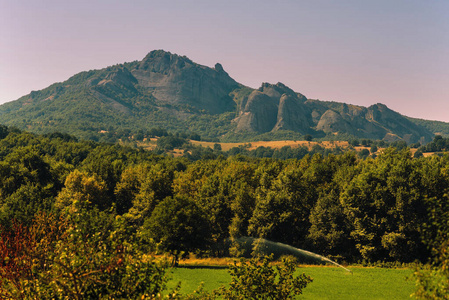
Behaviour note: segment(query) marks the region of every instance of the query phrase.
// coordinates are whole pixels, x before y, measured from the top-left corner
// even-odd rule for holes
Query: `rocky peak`
[[[262,83],[261,87],[258,90],[263,93],[273,98],[281,99],[279,98],[284,94],[286,94],[292,96],[296,96],[296,93],[288,87],[282,83],[279,82],[275,85],[268,83],[264,82],[266,83]]]
[[[214,69],[218,72],[224,72],[224,70],[221,64],[220,63],[216,63]]]
[[[191,60],[184,56],[180,56],[163,50],[154,50],[147,54],[141,62],[135,69],[148,70],[157,73],[168,74],[171,69],[181,69],[195,64]]]
[[[216,64],[215,68],[211,68],[197,64],[193,62],[185,56],[181,56],[161,50],[156,50],[149,53],[137,66],[132,72],[141,86],[151,89],[154,97],[162,102],[167,102],[171,104],[187,104],[199,110],[205,110],[212,114],[221,113],[234,110],[235,104],[229,95],[231,91],[239,86],[224,70],[220,64]]]
[[[127,68],[122,66],[117,66],[112,69],[105,77],[106,80],[110,80],[119,84],[121,84],[125,86],[130,86],[137,83],[137,80]]]

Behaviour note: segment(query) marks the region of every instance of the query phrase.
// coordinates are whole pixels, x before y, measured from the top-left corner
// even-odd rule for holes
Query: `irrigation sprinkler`
[[[238,243],[239,247],[244,250],[248,253],[251,251],[253,255],[268,255],[272,254],[276,257],[279,257],[283,255],[291,255],[298,258],[305,263],[317,263],[324,264],[329,263],[341,268],[351,273],[353,272],[334,261],[321,255],[305,250],[301,249],[285,244],[268,240],[262,238],[244,237],[240,237],[233,240]]]

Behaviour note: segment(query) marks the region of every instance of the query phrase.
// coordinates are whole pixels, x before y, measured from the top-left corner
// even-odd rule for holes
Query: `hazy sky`
[[[121,1],[107,0],[0,0],[0,103],[14,100],[34,90],[42,89],[55,82],[60,82],[79,72],[134,60],[140,60],[151,50],[162,49],[188,57],[199,64],[213,67],[219,61],[232,78],[245,85],[256,88],[263,82],[282,83],[312,99],[329,100],[367,106],[380,102],[404,115],[449,122],[449,0],[312,0],[270,1],[198,0],[162,1],[140,0]]]

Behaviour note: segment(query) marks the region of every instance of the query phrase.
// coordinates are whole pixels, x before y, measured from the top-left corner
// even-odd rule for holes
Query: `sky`
[[[159,49],[186,56],[199,64],[213,67],[218,61],[235,81],[257,89],[263,82],[275,83],[280,82],[311,99],[342,102],[364,106],[381,103],[406,116],[449,122],[449,1],[443,0],[253,0],[182,0],[176,1],[126,0],[0,0],[0,103],[12,101],[35,90],[43,89],[55,82],[61,82],[82,71],[101,68],[120,63],[143,59],[148,52]]]

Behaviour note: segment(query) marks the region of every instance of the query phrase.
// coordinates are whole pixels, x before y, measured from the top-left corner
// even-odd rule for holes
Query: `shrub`
[[[14,224],[11,230],[2,229],[0,240],[0,299],[146,299],[158,295],[165,287],[166,280],[165,273],[165,265],[144,257],[134,250],[132,246],[126,243],[116,230],[109,230],[114,227],[109,224],[103,228],[97,228],[98,222],[92,219],[93,214],[81,216],[90,224],[94,225],[92,231],[87,230],[88,227],[75,223],[70,220],[42,214],[37,216],[28,228],[19,224]],[[103,214],[100,223],[107,219]]]
[[[269,264],[272,257],[264,257],[260,260],[256,258],[249,260],[241,260],[230,266],[229,271],[232,279],[228,289],[222,288],[222,294],[224,298],[232,300],[237,299],[271,299],[275,300],[294,299],[296,295],[302,294],[302,290],[313,280],[303,273],[295,277],[294,274],[296,267],[294,259],[289,257],[283,258],[281,264],[274,266]]]

